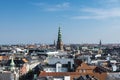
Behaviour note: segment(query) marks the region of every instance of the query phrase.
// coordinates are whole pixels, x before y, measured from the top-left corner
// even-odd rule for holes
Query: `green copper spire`
[[[15,65],[13,57],[12,57],[10,65],[11,68],[10,68],[12,72],[14,69]]]
[[[62,35],[61,34],[61,30],[59,26],[58,35],[58,41],[59,41],[63,40],[61,39]]]
[[[98,46],[100,50],[102,46],[102,41],[100,39],[100,41]]]
[[[10,66],[14,66],[15,64],[13,58],[11,60]]]
[[[103,45],[102,44],[101,40],[100,39],[99,46]]]
[[[61,32],[60,26],[58,30],[58,35],[57,46],[57,50],[63,50],[63,45]]]

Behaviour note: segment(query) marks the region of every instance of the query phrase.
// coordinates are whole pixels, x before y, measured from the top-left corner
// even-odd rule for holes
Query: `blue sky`
[[[54,40],[57,40],[57,37],[58,27],[61,26],[63,42],[66,43],[98,43],[100,39],[104,43],[120,43],[120,35],[119,37],[120,31],[120,0],[0,0],[0,44],[6,44],[27,43],[53,43]]]

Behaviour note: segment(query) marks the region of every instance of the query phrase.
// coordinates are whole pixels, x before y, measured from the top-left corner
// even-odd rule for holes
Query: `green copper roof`
[[[99,44],[101,47],[102,43],[101,40],[100,40]]]
[[[61,34],[61,30],[59,26],[58,35],[58,41],[59,41],[63,40],[61,39],[62,35]]]
[[[13,58],[11,60],[10,66],[15,66],[15,64]]]

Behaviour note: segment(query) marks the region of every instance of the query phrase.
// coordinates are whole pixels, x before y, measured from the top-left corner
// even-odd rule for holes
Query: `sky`
[[[91,43],[99,43],[100,40],[102,40],[102,43],[120,43],[120,35],[119,37],[120,31],[120,0],[0,0],[0,44],[15,44],[24,43],[22,44],[31,43],[38,43],[51,44],[55,41],[54,40],[58,41],[57,40],[58,27],[61,27],[62,37],[63,43],[68,44],[72,43],[76,44]]]

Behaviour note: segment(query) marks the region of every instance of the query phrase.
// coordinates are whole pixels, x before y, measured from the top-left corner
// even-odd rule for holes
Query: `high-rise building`
[[[57,50],[63,50],[63,47],[62,36],[60,27],[59,26],[58,35],[57,46]]]

